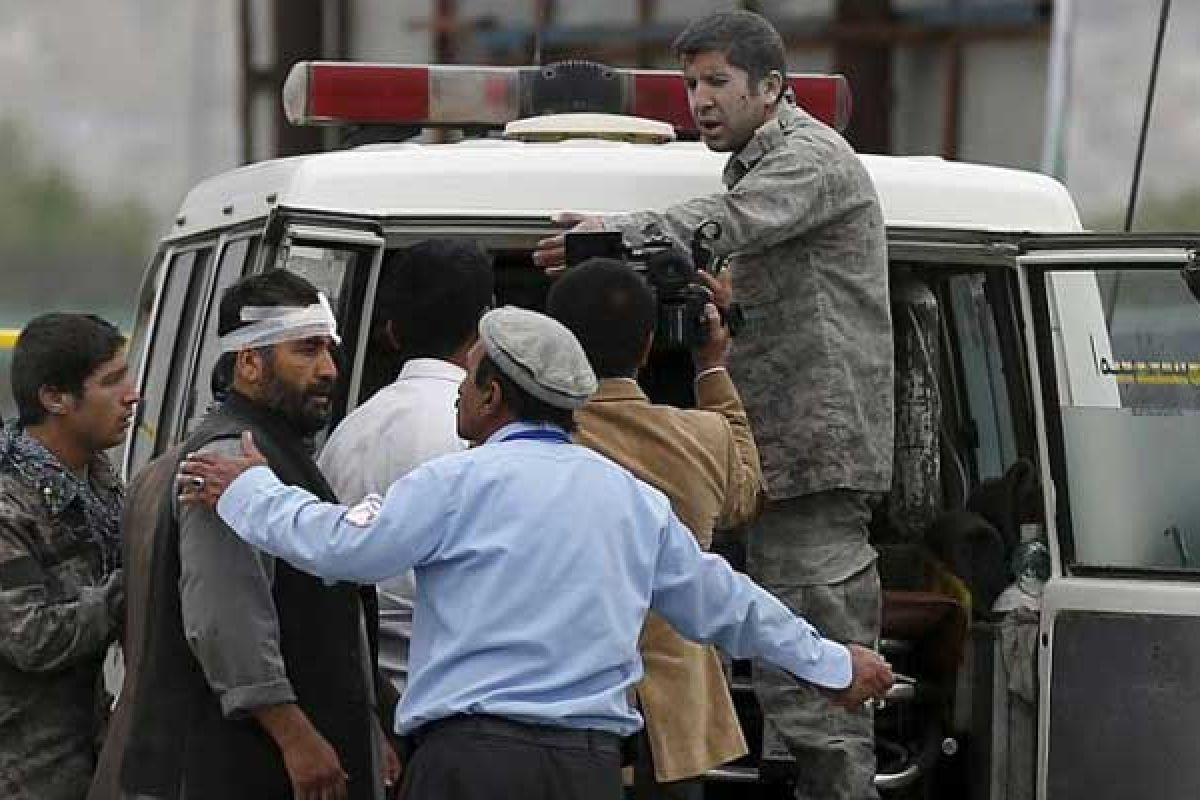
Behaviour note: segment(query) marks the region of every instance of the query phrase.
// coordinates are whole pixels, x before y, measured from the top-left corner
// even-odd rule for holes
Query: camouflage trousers
[[[864,543],[873,495],[845,492],[827,492],[799,498],[766,513],[750,532],[747,572],[829,639],[872,647],[878,642],[881,619],[881,585],[871,549]],[[825,692],[798,680],[782,670],[755,662],[754,686],[770,734],[782,740],[797,763],[796,799],[801,800],[873,800],[879,796],[872,785],[876,769],[872,711],[866,707],[849,710],[832,703]],[[847,577],[835,574],[835,581],[816,583],[789,579],[781,565],[804,560],[809,549],[818,561],[825,559],[827,546],[816,540],[835,541],[843,537],[850,541],[861,539],[867,561]]]

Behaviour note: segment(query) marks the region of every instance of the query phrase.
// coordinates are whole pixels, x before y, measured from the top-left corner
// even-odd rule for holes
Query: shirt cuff
[[[243,472],[227,487],[218,500],[216,507],[216,511],[221,520],[241,536],[241,530],[238,524],[245,512],[248,505],[260,491],[283,485],[267,466],[255,466]]]
[[[853,677],[852,661],[848,648],[836,642],[815,636],[817,651],[815,658],[808,660],[795,672],[796,676],[808,682],[827,689],[840,690],[850,687]]]
[[[694,381],[697,383],[707,376],[712,374],[728,372],[726,366],[714,366],[703,370],[696,374]]]
[[[223,715],[228,719],[242,718],[257,708],[293,703],[298,699],[289,681],[284,678],[264,683],[230,688],[221,694],[220,701]]]

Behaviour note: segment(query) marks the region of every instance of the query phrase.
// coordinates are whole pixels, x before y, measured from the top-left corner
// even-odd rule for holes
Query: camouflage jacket
[[[735,301],[742,307],[747,322],[735,341],[729,369],[741,394],[754,432],[770,497],[773,501],[833,489],[881,492],[890,489],[893,442],[893,363],[885,231],[880,202],[864,165],[840,135],[802,111],[786,103],[727,164],[723,178],[728,191],[683,202],[663,210],[604,216],[605,225],[638,242],[651,225],[687,247],[696,228],[707,219],[719,222],[723,233],[713,244],[715,254],[730,257]]]
[[[71,473],[41,444],[12,425],[0,430],[0,797],[12,800],[77,800],[86,793],[94,763],[95,710],[98,675],[107,645],[116,637],[121,583],[118,520],[123,490],[108,460],[100,455],[90,465],[86,482]]]

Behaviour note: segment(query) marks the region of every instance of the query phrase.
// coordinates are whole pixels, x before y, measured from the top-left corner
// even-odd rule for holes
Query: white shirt
[[[317,462],[342,504],[355,505],[369,494],[383,495],[394,481],[433,458],[465,449],[468,444],[458,437],[456,429],[456,406],[458,387],[466,373],[458,366],[438,359],[418,358],[407,361],[396,380],[349,414],[331,435]],[[411,569],[378,585],[380,613],[380,666],[399,691],[403,692],[407,682],[409,645],[411,639],[415,584]]]

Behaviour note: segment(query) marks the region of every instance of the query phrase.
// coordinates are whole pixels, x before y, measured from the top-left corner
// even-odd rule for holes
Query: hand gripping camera
[[[699,281],[697,266],[708,271],[714,262],[708,244],[721,236],[720,224],[714,221],[705,221],[693,233],[690,255],[654,226],[647,228],[642,246],[635,248],[625,241],[620,232],[589,232],[567,233],[565,237],[565,263],[568,268],[592,258],[600,257],[624,261],[645,280],[655,297],[657,309],[654,348],[660,351],[691,350],[704,343],[708,337],[703,308],[711,301],[711,292]]]

